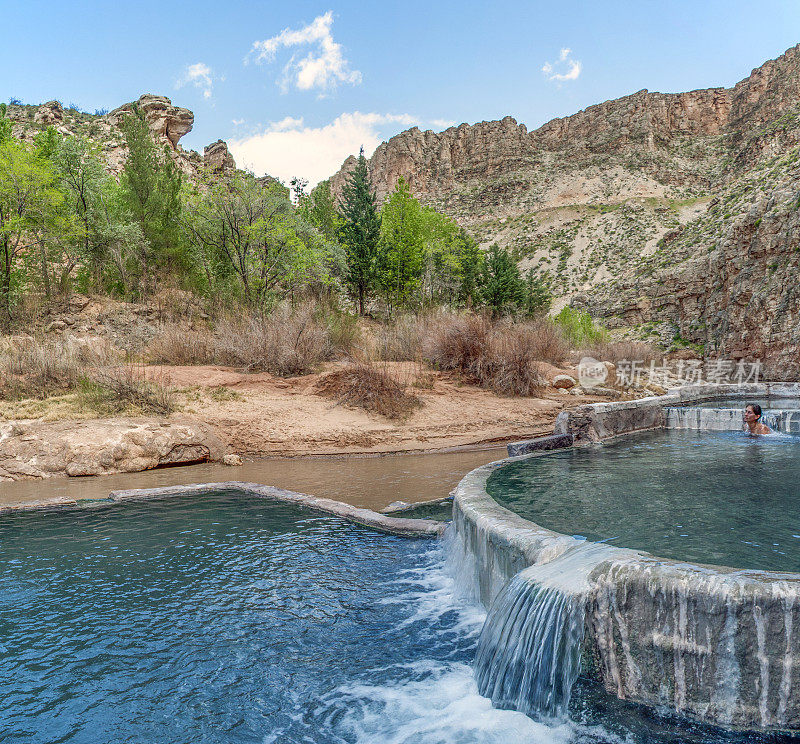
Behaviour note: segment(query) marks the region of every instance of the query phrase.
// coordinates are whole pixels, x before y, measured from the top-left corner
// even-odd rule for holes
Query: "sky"
[[[194,129],[181,140],[182,147],[199,150],[219,138],[226,140],[239,166],[288,181],[296,175],[314,184],[336,172],[345,158],[363,146],[368,156],[381,141],[412,126],[439,131],[449,126],[511,116],[533,129],[553,118],[572,114],[590,105],[642,90],[673,92],[734,84],[756,67],[800,42],[800,2],[796,0],[745,2],[739,0],[546,2],[517,0],[411,0],[367,3],[344,0],[276,2],[149,0],[143,2],[0,0],[4,42],[0,45],[0,101],[16,98],[31,104],[57,99],[85,110],[112,109],[147,92],[163,95],[195,113]]]

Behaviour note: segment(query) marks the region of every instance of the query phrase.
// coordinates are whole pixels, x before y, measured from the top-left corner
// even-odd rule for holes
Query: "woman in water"
[[[762,410],[759,404],[747,404],[744,413],[744,420],[746,429],[751,436],[768,434],[772,431],[765,424],[761,423]]]

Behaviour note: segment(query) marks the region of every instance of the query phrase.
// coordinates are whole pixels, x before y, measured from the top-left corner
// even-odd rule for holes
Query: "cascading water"
[[[532,566],[516,574],[496,597],[481,633],[475,663],[475,671],[480,693],[490,698],[496,707],[521,711],[533,717],[551,717],[565,715],[573,685],[580,671],[580,656],[583,642],[587,599],[591,588],[590,575],[599,564],[623,552],[604,544],[580,543],[549,563]]]

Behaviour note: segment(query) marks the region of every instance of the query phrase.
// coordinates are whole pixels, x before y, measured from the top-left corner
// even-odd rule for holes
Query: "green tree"
[[[486,255],[486,259],[481,278],[481,294],[483,302],[496,316],[516,313],[524,305],[526,285],[522,278],[514,255],[506,249],[493,244]]]
[[[333,242],[338,241],[342,224],[342,220],[336,209],[335,200],[331,191],[330,182],[326,180],[319,183],[299,206],[301,214],[312,225],[327,239]]]
[[[421,284],[426,258],[425,244],[426,240],[425,221],[420,203],[412,196],[404,179],[400,178],[394,191],[385,202],[381,211],[381,227],[377,267],[378,281],[390,311],[394,309],[411,303],[417,290]]]
[[[458,237],[458,247],[459,283],[457,295],[459,303],[469,308],[475,307],[481,304],[482,300],[481,293],[481,284],[485,271],[486,255],[479,247],[476,241],[469,236],[462,228]]]
[[[189,268],[188,254],[185,250],[180,229],[181,203],[181,174],[170,155],[166,144],[163,152],[159,152],[153,140],[143,113],[135,107],[132,112],[124,117],[120,125],[124,136],[128,152],[120,180],[122,202],[139,225],[145,241],[141,246],[143,252],[139,257],[142,288],[146,294],[148,282],[153,279],[155,270],[179,273]]]
[[[79,276],[87,273],[93,277],[94,286],[101,287],[103,273],[106,268],[109,227],[108,218],[119,219],[123,217],[120,209],[109,210],[107,203],[118,190],[114,181],[106,172],[97,147],[80,136],[37,139],[37,154],[52,164],[56,186],[64,197],[62,209],[46,227],[49,259],[54,281],[62,293],[66,292],[76,270]],[[49,294],[50,279],[45,274],[45,290]]]
[[[461,247],[460,236],[461,230],[453,220],[429,207],[423,207],[421,212],[425,249],[425,269],[422,284],[421,298],[424,303],[431,305],[456,303],[461,269],[459,259],[459,252]]]
[[[209,288],[213,291],[222,289],[232,278],[237,281],[246,302],[257,306],[266,304],[273,295],[289,294],[313,282],[328,281],[327,261],[330,256],[327,245],[320,235],[296,213],[284,187],[276,183],[262,184],[251,175],[238,173],[224,183],[208,183],[203,192],[195,192],[188,201],[183,223],[199,258]]]
[[[375,286],[375,267],[378,243],[380,238],[381,220],[376,204],[376,198],[371,186],[366,159],[362,147],[355,168],[347,178],[342,193],[339,213],[341,218],[340,239],[344,247],[347,265],[345,277],[346,284],[357,299],[359,313],[364,316],[367,301]]]
[[[550,307],[552,300],[552,296],[546,284],[540,276],[536,274],[531,268],[527,274],[525,281],[525,290],[524,313],[529,317],[535,317],[546,314]]]
[[[49,224],[62,207],[63,197],[54,186],[54,176],[50,164],[38,157],[36,153],[14,138],[8,138],[0,144],[0,325],[7,332],[11,326],[14,300],[19,292],[24,290],[29,280],[28,262],[34,262],[42,256],[43,226]]]

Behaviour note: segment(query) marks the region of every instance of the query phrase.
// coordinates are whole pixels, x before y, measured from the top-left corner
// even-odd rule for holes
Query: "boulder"
[[[570,375],[562,374],[558,374],[553,378],[552,383],[553,387],[563,389],[571,389],[577,385],[577,380]]]
[[[44,478],[58,475],[81,476],[140,471],[159,467],[219,460],[222,455],[222,444],[209,427],[193,419],[176,416],[161,422],[120,418],[65,422],[30,421],[0,424],[0,480],[17,480],[24,477]]]

